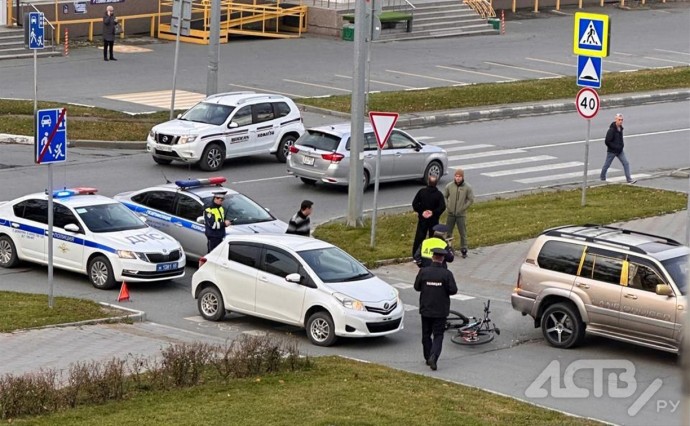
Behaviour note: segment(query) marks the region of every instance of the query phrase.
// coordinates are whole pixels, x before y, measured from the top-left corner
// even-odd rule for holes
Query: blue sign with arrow
[[[39,164],[59,163],[66,161],[67,137],[66,109],[56,109],[38,110],[36,120],[35,153],[35,162]]]
[[[578,56],[577,79],[577,85],[582,87],[601,88],[602,80],[602,58],[598,57]]]

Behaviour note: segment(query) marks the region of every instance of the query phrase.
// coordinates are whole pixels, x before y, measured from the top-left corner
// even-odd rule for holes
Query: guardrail
[[[159,13],[149,13],[145,14],[130,15],[120,16],[116,16],[121,27],[121,31],[119,35],[121,39],[125,39],[126,27],[126,23],[128,20],[143,19],[150,19],[150,36],[155,37],[155,24],[156,20],[159,16]],[[56,22],[57,30],[57,43],[60,43],[61,27],[83,24],[89,24],[88,40],[93,42],[94,24],[103,24],[103,18],[90,18],[88,19],[65,20]]]
[[[496,14],[490,2],[486,0],[464,0],[464,4],[468,5],[471,8],[483,18],[486,19],[490,17],[496,17]]]

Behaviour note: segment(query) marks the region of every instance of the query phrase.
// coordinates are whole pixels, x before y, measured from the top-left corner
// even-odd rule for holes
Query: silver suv
[[[275,155],[280,162],[285,162],[291,146],[304,131],[301,114],[294,102],[285,96],[270,94],[259,94],[252,92],[230,92],[210,96],[194,106],[176,119],[154,126],[147,137],[147,152],[151,153],[155,162],[159,164],[169,164],[173,161],[180,161],[190,163],[198,163],[202,170],[213,171],[220,169],[225,159],[268,153]]]
[[[512,308],[534,318],[534,327],[540,327],[547,342],[555,347],[570,348],[582,342],[585,332],[674,353],[680,352],[681,330],[687,307],[688,256],[690,249],[671,239],[611,226],[585,225],[560,227],[545,231],[533,243],[519,272],[516,288],[512,295]]]

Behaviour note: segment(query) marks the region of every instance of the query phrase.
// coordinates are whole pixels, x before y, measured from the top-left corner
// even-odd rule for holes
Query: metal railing
[[[356,0],[312,0],[308,2],[312,5],[311,6],[329,9],[332,9],[348,11],[354,11]],[[382,7],[385,10],[412,10],[416,8],[413,3],[407,0],[374,0],[383,2]]]
[[[490,2],[486,0],[464,0],[464,4],[468,5],[471,8],[483,18],[486,19],[492,17],[496,17],[496,14]]]

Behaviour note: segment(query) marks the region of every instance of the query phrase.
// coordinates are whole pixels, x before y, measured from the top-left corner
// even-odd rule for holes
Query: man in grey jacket
[[[456,169],[454,176],[454,180],[446,185],[444,189],[444,195],[447,212],[447,226],[452,237],[454,227],[457,226],[460,238],[460,247],[462,258],[466,258],[468,249],[466,225],[466,213],[468,209],[474,202],[474,196],[472,188],[464,179],[464,171],[461,169]]]
[[[103,34],[102,34],[104,45],[103,56],[104,54],[104,61],[118,61],[113,55],[113,50],[116,28],[118,21],[115,15],[113,6],[108,5],[106,8],[106,12],[103,17]]]

